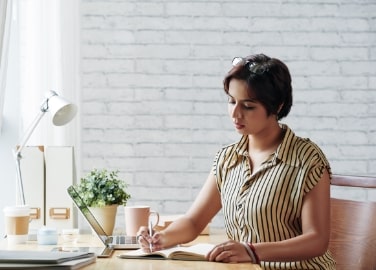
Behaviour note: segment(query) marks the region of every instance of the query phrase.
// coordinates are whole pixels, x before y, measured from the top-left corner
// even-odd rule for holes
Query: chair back
[[[352,269],[376,270],[376,202],[356,201],[344,199],[331,198],[331,232],[329,245],[329,249],[337,263],[337,270],[343,270]],[[355,187],[376,189],[376,177],[351,176],[339,175],[333,175],[331,181],[331,186],[338,186]]]

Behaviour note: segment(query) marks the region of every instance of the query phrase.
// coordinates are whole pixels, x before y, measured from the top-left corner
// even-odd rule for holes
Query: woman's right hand
[[[164,233],[162,232],[155,232],[155,234],[153,230],[153,235],[152,237],[150,236],[148,227],[144,226],[141,226],[137,234],[137,240],[140,245],[140,247],[143,251],[148,253],[160,250],[164,248],[163,243],[163,239]]]

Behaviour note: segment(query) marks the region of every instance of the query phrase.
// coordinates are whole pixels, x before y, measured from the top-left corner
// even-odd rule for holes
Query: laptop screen
[[[140,248],[139,244],[135,236],[117,235],[112,235],[110,236],[106,234],[103,228],[97,220],[93,214],[73,186],[67,188],[68,193],[79,210],[103,243],[108,247],[116,249],[136,249]]]
[[[78,193],[74,188],[73,186],[69,186],[67,190],[69,195],[72,199],[77,207],[84,216],[85,218],[104,244],[108,244],[109,239],[104,230],[82,199]]]

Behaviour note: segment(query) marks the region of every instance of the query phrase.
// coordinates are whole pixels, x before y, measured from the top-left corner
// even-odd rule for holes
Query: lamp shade
[[[50,114],[51,112],[53,124],[56,126],[61,126],[66,124],[72,120],[75,116],[77,112],[77,106],[69,102],[60,96],[56,95],[55,95],[51,97],[50,98],[48,102],[49,108]]]

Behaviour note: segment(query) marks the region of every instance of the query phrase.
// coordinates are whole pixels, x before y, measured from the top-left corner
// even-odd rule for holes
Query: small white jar
[[[37,241],[39,245],[56,245],[58,241],[58,237],[57,230],[54,228],[43,227],[38,230],[37,239]]]

